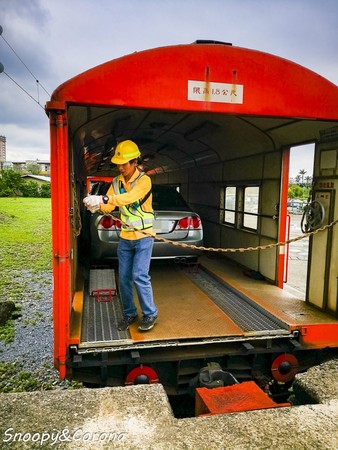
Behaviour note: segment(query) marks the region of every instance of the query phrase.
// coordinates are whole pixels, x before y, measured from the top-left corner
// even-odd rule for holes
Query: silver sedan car
[[[153,207],[155,215],[154,228],[157,237],[180,243],[198,246],[203,246],[203,232],[201,220],[198,214],[191,209],[177,190],[173,186],[157,185],[152,185],[153,203]],[[119,220],[114,220],[114,216],[119,218],[119,211],[117,210],[112,212],[112,216],[104,216],[96,213],[91,215],[90,222],[91,248],[91,255],[93,260],[97,261],[117,259],[117,248],[121,226]],[[200,253],[198,250],[183,247],[160,241],[155,239],[153,250],[152,259],[170,259],[179,262],[196,261]],[[103,183],[99,183],[93,186],[91,193],[96,194],[105,195],[109,185]]]

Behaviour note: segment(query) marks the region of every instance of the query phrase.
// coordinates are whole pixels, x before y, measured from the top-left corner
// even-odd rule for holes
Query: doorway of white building
[[[297,198],[289,198],[288,203],[288,218],[290,222],[290,239],[303,235],[301,228],[301,222],[304,205],[308,199],[306,194],[313,178],[314,152],[315,144],[309,144],[291,148],[290,155],[289,186],[289,193],[293,193],[297,192]],[[305,300],[307,275],[309,244],[309,237],[301,240],[294,242],[289,245],[287,263],[287,280],[284,287],[299,297]],[[294,185],[304,187],[298,190]]]

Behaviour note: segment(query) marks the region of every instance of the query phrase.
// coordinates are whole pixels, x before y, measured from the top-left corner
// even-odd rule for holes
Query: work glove
[[[91,213],[95,213],[96,212],[100,209],[100,205],[102,202],[102,196],[96,195],[89,195],[83,199],[83,202],[86,207]]]
[[[98,206],[95,206],[91,207],[87,207],[88,210],[93,214],[99,211],[100,209],[100,207]]]

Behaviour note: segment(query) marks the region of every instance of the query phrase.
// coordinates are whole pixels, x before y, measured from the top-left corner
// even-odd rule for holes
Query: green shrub
[[[47,183],[40,184],[32,180],[26,181],[23,180],[20,174],[12,170],[6,170],[0,172],[0,197],[14,197],[19,196],[35,198],[50,198],[50,183],[46,182]]]
[[[6,170],[0,172],[0,197],[17,196],[20,192],[20,188],[22,181],[20,174],[12,170]]]
[[[40,197],[40,191],[38,183],[37,183],[33,181],[22,182],[20,189],[23,196],[24,197],[33,197],[35,198]]]
[[[40,186],[40,196],[43,198],[50,198],[51,196],[51,192],[50,183],[45,183]]]

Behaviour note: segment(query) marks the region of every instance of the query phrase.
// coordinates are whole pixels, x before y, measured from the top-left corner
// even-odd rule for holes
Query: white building
[[[0,136],[0,162],[1,168],[2,170],[3,164],[6,160],[6,137],[1,135]]]

